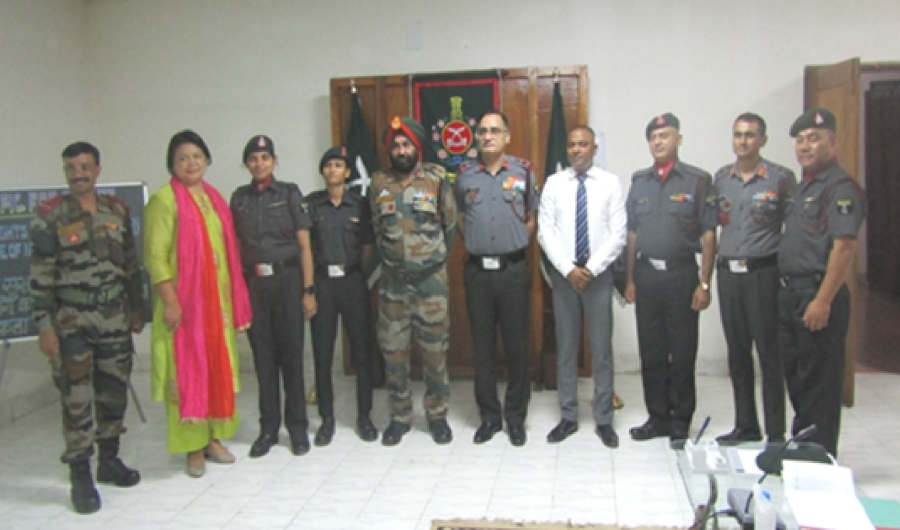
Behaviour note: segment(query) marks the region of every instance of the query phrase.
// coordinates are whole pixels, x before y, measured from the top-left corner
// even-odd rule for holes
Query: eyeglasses
[[[476,130],[476,134],[480,136],[485,136],[489,134],[496,136],[506,132],[506,128],[494,127],[477,127]]]

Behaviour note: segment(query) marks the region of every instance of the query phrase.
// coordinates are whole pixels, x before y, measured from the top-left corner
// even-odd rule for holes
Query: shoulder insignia
[[[55,197],[48,199],[39,204],[37,211],[38,215],[45,216],[47,215],[56,208],[63,204],[65,197],[64,195],[60,195]]]
[[[107,197],[114,204],[122,208],[124,212],[128,212],[129,208],[127,204],[124,200],[117,196],[113,194],[106,195],[100,195]]]

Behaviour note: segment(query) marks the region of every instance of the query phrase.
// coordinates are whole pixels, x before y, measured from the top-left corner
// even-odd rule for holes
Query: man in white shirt
[[[612,426],[613,410],[613,365],[611,347],[611,299],[613,284],[610,266],[623,249],[626,238],[626,215],[622,192],[618,177],[593,165],[597,147],[593,130],[584,124],[571,128],[567,138],[567,156],[571,166],[549,177],[542,192],[538,221],[538,240],[553,267],[550,272],[553,289],[553,306],[556,324],[557,360],[557,381],[562,420],[547,436],[548,443],[560,442],[577,430],[577,357],[582,335],[582,315],[588,329],[588,338],[592,359],[594,388],[592,406],[597,434],[608,448],[618,447],[618,437]]]

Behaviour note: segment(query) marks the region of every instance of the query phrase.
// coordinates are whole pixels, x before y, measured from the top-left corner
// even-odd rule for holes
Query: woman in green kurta
[[[145,210],[145,263],[155,290],[151,341],[152,359],[151,391],[153,400],[165,402],[168,422],[168,450],[174,453],[187,452],[187,474],[196,478],[204,473],[204,458],[218,463],[232,463],[235,457],[218,441],[233,436],[240,424],[233,394],[240,388],[235,329],[248,326],[249,306],[240,269],[234,271],[234,263],[239,263],[230,212],[218,192],[202,180],[211,157],[202,139],[192,131],[183,131],[172,137],[166,160],[173,179],[153,194]]]

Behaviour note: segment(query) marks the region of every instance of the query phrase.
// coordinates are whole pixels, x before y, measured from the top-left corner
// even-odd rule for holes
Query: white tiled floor
[[[123,458],[142,472],[143,482],[131,489],[100,486],[103,510],[87,517],[74,514],[69,508],[67,470],[56,458],[62,448],[58,407],[48,407],[0,429],[0,528],[170,528],[215,529],[271,528],[314,529],[344,528],[429,529],[432,518],[508,518],[519,520],[688,525],[692,515],[667,439],[638,443],[629,440],[626,429],[645,420],[639,375],[617,373],[615,385],[627,404],[614,421],[622,443],[615,452],[604,448],[594,433],[589,410],[590,382],[580,381],[581,430],[560,445],[548,445],[544,438],[559,418],[555,391],[534,392],[527,425],[529,438],[525,448],[513,448],[504,433],[478,447],[470,441],[478,422],[471,381],[455,381],[452,386],[450,422],[456,439],[447,446],[435,446],[425,429],[421,411],[422,383],[413,386],[417,408],[413,431],[395,448],[360,441],[351,430],[355,417],[352,378],[336,377],[338,431],[332,444],[296,458],[281,444],[260,460],[244,456],[257,433],[256,394],[253,374],[246,374],[238,405],[244,416],[241,431],[228,445],[240,458],[234,466],[209,465],[206,477],[191,480],[183,472],[183,456],[166,454],[163,409],[158,403],[149,403],[146,373],[135,373],[134,381],[150,421],[142,425],[132,405],[129,409],[129,432],[123,439]],[[900,499],[900,375],[858,374],[856,407],[844,410],[840,462],[854,469],[859,495]],[[731,387],[725,377],[698,377],[699,418],[712,414],[711,435],[731,429]],[[376,391],[373,418],[380,429],[387,423],[385,391]],[[316,409],[310,406],[311,434],[318,425]]]

